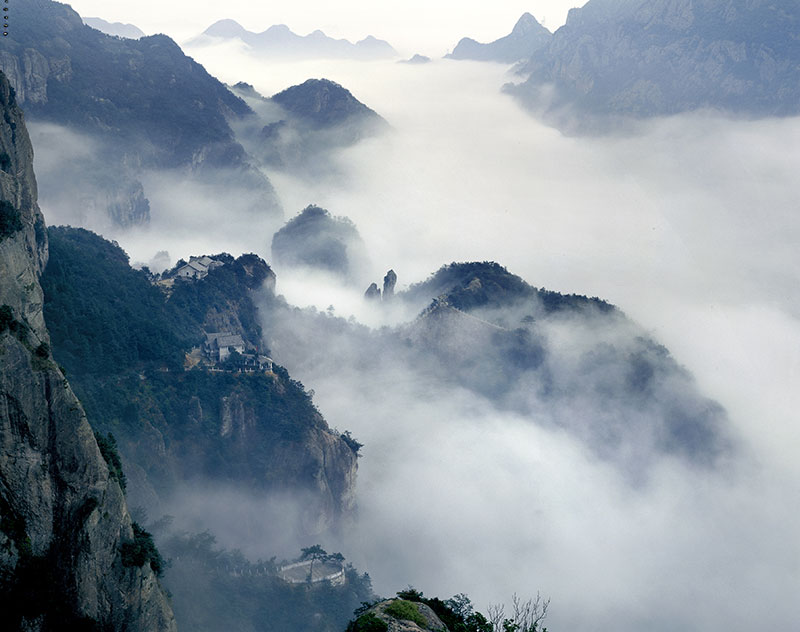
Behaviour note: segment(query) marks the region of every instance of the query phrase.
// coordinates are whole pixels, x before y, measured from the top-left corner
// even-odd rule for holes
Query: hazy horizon
[[[302,36],[319,29],[331,37],[349,39],[352,43],[369,35],[386,40],[402,55],[408,56],[417,53],[440,57],[453,48],[462,37],[470,37],[479,41],[492,41],[508,34],[521,15],[530,12],[552,32],[565,23],[568,9],[584,4],[584,0],[540,0],[533,2],[506,0],[489,5],[481,2],[424,2],[417,0],[400,3],[376,3],[363,0],[348,0],[334,4],[316,0],[270,3],[269,10],[245,0],[233,0],[222,5],[212,1],[162,3],[149,0],[133,3],[128,0],[77,0],[68,3],[83,17],[98,17],[108,21],[134,24],[148,35],[163,32],[182,44],[220,19],[234,19],[250,31],[260,32],[275,24],[285,24]]]

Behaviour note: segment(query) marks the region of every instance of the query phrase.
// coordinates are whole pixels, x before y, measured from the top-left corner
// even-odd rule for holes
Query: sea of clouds
[[[245,80],[267,96],[312,77],[326,77],[342,84],[391,123],[392,131],[336,154],[327,177],[268,172],[289,218],[312,202],[355,221],[371,259],[361,278],[379,282],[390,267],[398,273],[398,290],[452,261],[495,260],[537,287],[601,297],[613,303],[664,345],[695,376],[699,390],[726,408],[738,451],[715,469],[697,468],[672,458],[654,459],[646,483],[633,486],[620,470],[565,432],[501,410],[458,386],[433,383],[398,363],[383,362],[379,371],[365,372],[354,359],[364,352],[345,336],[326,363],[280,339],[268,340],[276,359],[315,393],[314,401],[332,426],[350,430],[364,445],[359,471],[356,520],[323,542],[370,573],[377,591],[387,596],[411,583],[430,596],[468,592],[478,607],[539,591],[553,599],[547,626],[554,630],[710,630],[789,629],[797,622],[794,601],[800,587],[800,471],[795,454],[800,437],[800,305],[799,282],[800,119],[745,121],[703,112],[640,123],[624,133],[570,138],[534,119],[499,89],[513,77],[500,65],[438,60],[420,67],[384,62],[308,62],[265,66],[238,46],[189,50],[213,74],[231,84]],[[270,241],[280,223],[215,195],[214,190],[163,172],[144,179],[153,217],[149,227],[123,231],[88,219],[86,224],[119,241],[134,261],[149,262],[162,250],[172,259],[205,252],[256,252],[271,262]],[[375,327],[402,322],[413,315],[366,305],[360,297],[367,286],[343,286],[335,278],[276,268],[279,292],[293,305],[316,308]],[[41,205],[50,224],[73,220],[48,182],[48,149],[37,147],[37,172],[43,191]],[[274,544],[254,537],[243,549],[269,558]],[[217,525],[220,543],[241,546],[240,535],[226,542],[224,520]]]

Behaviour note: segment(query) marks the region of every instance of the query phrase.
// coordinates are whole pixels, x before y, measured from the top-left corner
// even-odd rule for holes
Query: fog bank
[[[470,593],[481,608],[516,591],[528,595],[539,589],[553,598],[551,629],[715,629],[745,630],[757,625],[790,626],[792,594],[800,588],[798,518],[789,500],[797,494],[798,469],[791,456],[797,437],[798,320],[796,243],[800,226],[794,217],[800,196],[796,181],[798,120],[735,121],[704,113],[653,121],[628,136],[570,139],[530,118],[497,90],[507,78],[498,66],[441,62],[418,69],[382,69],[381,80],[363,70],[336,78],[393,124],[395,134],[361,144],[341,155],[352,176],[345,182],[307,183],[275,179],[284,200],[305,196],[355,221],[376,262],[376,277],[391,266],[399,275],[399,286],[421,278],[451,260],[497,260],[536,285],[608,298],[659,338],[696,377],[703,392],[723,404],[745,448],[730,467],[718,472],[698,472],[668,460],[655,465],[649,485],[633,490],[611,466],[596,460],[570,438],[486,408],[466,393],[433,392],[410,377],[339,372],[336,377],[296,367],[296,374],[316,390],[316,401],[333,425],[350,428],[366,444],[359,482],[360,516],[348,555],[369,571],[384,595],[411,583],[430,594]]]
[[[266,96],[316,75],[336,80],[389,121],[394,131],[338,153],[338,177],[318,180],[269,173],[289,218],[312,202],[355,221],[375,268],[364,273],[377,282],[390,267],[398,273],[398,290],[453,260],[497,260],[535,286],[607,298],[667,346],[696,378],[701,391],[724,406],[742,450],[715,470],[697,469],[668,456],[654,461],[645,485],[633,486],[612,463],[598,459],[571,435],[497,409],[459,386],[432,383],[425,375],[388,361],[379,371],[363,371],[350,339],[332,340],[331,364],[313,363],[286,340],[269,340],[276,359],[316,392],[315,401],[332,426],[350,430],[365,446],[360,464],[357,523],[333,545],[371,575],[379,592],[389,595],[410,583],[432,597],[467,592],[478,605],[540,591],[553,599],[548,627],[554,630],[748,630],[757,626],[790,629],[795,623],[794,598],[800,588],[800,518],[792,502],[800,490],[796,457],[800,334],[798,184],[800,119],[738,121],[704,113],[650,121],[628,135],[569,138],[531,118],[498,90],[509,79],[503,66],[447,60],[417,67],[388,63],[290,64],[265,68],[229,49],[206,51],[200,60],[225,82],[248,81]],[[196,252],[255,251],[268,259],[273,227],[226,205],[217,196],[155,174],[151,228],[115,236],[134,258],[145,262],[164,249],[175,258]],[[357,290],[338,287],[333,279],[279,270],[278,289],[292,302],[377,326],[411,317],[407,314],[384,313],[362,302]],[[243,548],[254,552],[269,547],[255,535]],[[41,204],[50,223],[54,201]],[[251,500],[231,495],[231,503],[247,504]]]

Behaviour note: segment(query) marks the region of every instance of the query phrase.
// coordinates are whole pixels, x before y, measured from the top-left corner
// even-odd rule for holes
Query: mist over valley
[[[507,37],[462,40],[449,56],[405,65],[396,51],[356,60],[342,42],[315,40],[341,52],[282,56],[254,50],[267,25],[216,23],[214,32],[179,45],[163,35],[124,39],[97,33],[79,47],[80,19],[53,2],[33,0],[27,10],[48,17],[47,39],[31,54],[32,26],[0,52],[0,67],[14,85],[34,154],[38,203],[50,230],[23,215],[19,231],[4,205],[0,249],[13,264],[23,236],[50,250],[37,308],[46,323],[47,348],[24,343],[14,291],[3,293],[12,318],[0,333],[9,349],[28,344],[31,357],[65,374],[91,425],[122,503],[173,564],[161,570],[179,629],[344,630],[360,602],[372,603],[347,630],[387,616],[375,601],[412,587],[430,598],[466,594],[482,614],[517,595],[548,597],[547,630],[748,630],[756,626],[791,629],[800,577],[800,516],[791,501],[800,490],[796,457],[800,334],[798,284],[800,117],[785,105],[794,52],[765,2],[736,14],[726,2],[632,0],[617,8],[592,0],[552,34],[526,13]],[[605,36],[610,28],[632,47],[664,47],[711,82],[678,98],[675,78],[643,64],[627,75],[628,49]],[[9,169],[27,158],[9,121],[1,137],[3,199],[19,206]],[[34,516],[2,488],[1,514]],[[24,538],[4,527],[12,562]],[[309,569],[306,583],[287,581],[293,563]],[[140,64],[150,64],[165,81],[148,82]],[[90,46],[114,53],[95,67]],[[314,580],[315,561],[338,579]],[[739,27],[749,20],[760,25],[755,36]],[[143,131],[139,121],[159,120],[159,127]],[[635,72],[654,78],[645,90]]]

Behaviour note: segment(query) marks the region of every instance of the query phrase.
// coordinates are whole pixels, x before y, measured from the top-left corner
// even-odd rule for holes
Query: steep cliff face
[[[218,429],[218,449],[226,455],[226,460],[239,465],[228,472],[216,472],[216,480],[232,477],[247,481],[252,489],[264,488],[275,491],[308,492],[305,509],[302,514],[302,527],[308,534],[318,534],[335,526],[354,510],[357,463],[356,453],[337,433],[331,432],[321,415],[317,413],[310,416],[314,426],[277,433],[270,426],[269,413],[257,399],[234,388],[232,394],[221,397],[218,418],[213,412],[210,420]],[[261,464],[254,463],[253,450],[255,445]]]
[[[47,259],[47,237],[43,219],[36,203],[36,185],[32,168],[32,150],[21,112],[6,77],[0,74],[0,199],[0,441],[0,609],[6,629],[51,630],[61,629],[176,630],[171,608],[150,566],[126,566],[121,553],[122,545],[135,539],[130,517],[120,485],[112,479],[81,406],[50,354],[48,336],[42,312],[42,292],[38,278]]]
[[[42,311],[42,291],[38,284],[38,277],[47,263],[47,236],[43,219],[36,204],[37,190],[32,168],[33,151],[25,130],[21,112],[16,107],[12,89],[4,77],[0,80],[3,115],[0,139],[0,193],[2,197],[2,210],[0,234],[0,304],[7,305],[17,314],[23,317],[38,336],[46,342],[47,338]]]

